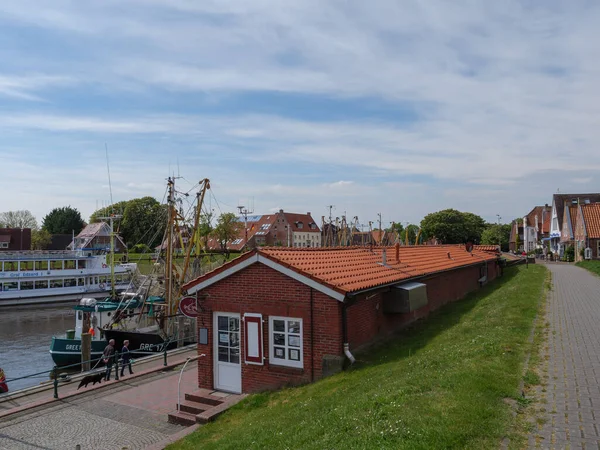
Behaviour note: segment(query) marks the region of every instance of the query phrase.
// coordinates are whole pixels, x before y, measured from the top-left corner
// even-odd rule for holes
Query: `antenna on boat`
[[[109,164],[108,153],[107,144],[105,143],[106,160],[107,166],[108,177],[109,185],[110,203],[112,209],[113,204],[112,189]]]

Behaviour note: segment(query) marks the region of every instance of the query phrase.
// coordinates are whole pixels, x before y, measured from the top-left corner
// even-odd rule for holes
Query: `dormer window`
[[[303,227],[303,223],[301,222],[296,222],[296,225],[298,229],[302,229]]]

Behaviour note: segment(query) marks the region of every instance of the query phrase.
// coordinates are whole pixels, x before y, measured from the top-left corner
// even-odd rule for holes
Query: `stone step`
[[[185,400],[197,403],[200,403],[212,406],[217,406],[223,403],[223,399],[209,394],[189,393],[185,393]]]
[[[168,418],[169,423],[181,425],[186,426],[191,426],[197,423],[196,415],[191,414],[181,411],[176,411],[169,413]]]
[[[199,414],[199,413],[203,412],[212,407],[213,406],[203,403],[198,403],[194,401],[184,400],[186,401],[181,402],[180,407],[180,411],[195,415]]]

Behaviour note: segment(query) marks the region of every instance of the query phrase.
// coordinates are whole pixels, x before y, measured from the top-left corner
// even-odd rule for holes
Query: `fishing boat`
[[[129,349],[132,354],[139,354],[156,353],[188,343],[195,342],[195,331],[191,323],[179,309],[183,285],[191,276],[190,262],[193,248],[196,252],[196,261],[200,255],[200,249],[198,232],[201,211],[206,191],[210,188],[209,179],[204,179],[199,184],[199,190],[196,196],[197,202],[195,206],[193,219],[185,218],[181,211],[181,201],[175,188],[175,178],[169,177],[168,182],[168,219],[163,244],[160,248],[165,250],[164,255],[161,253],[157,260],[162,260],[164,267],[164,272],[158,280],[157,285],[161,287],[160,297],[164,298],[164,303],[160,304],[156,302],[153,306],[152,311],[148,310],[146,324],[135,329],[111,326],[104,330],[105,339],[114,339],[118,349],[125,340],[129,340]],[[183,264],[178,266],[175,261],[175,252],[177,244],[184,255]]]

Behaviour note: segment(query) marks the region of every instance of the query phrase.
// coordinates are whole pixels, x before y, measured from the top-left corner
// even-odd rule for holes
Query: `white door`
[[[241,393],[241,375],[240,352],[240,315],[233,313],[214,313],[214,357],[215,379],[215,389],[235,393]]]

